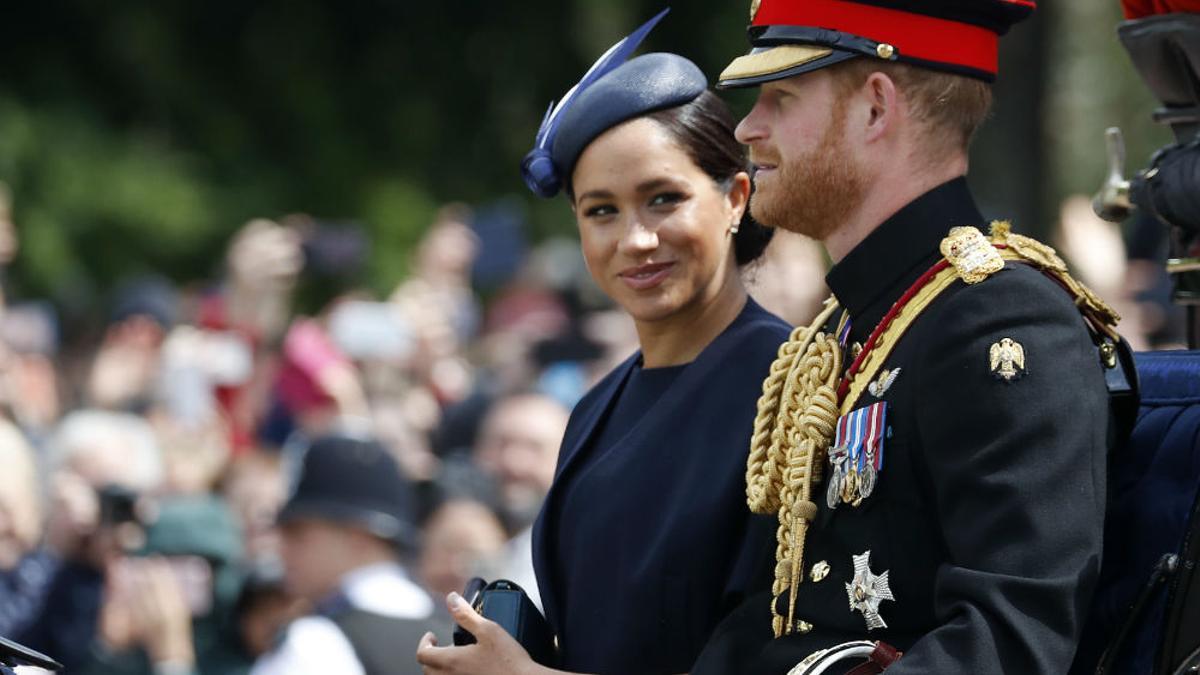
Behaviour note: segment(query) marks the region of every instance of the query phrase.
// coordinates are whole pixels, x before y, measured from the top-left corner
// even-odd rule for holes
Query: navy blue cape
[[[716,624],[748,594],[768,588],[772,577],[775,518],[750,514],[745,501],[746,459],[762,382],[790,327],[749,299],[741,314],[692,362],[683,369],[663,394],[611,448],[594,448],[610,413],[641,357],[637,352],[589,391],[572,412],[560,453],[556,478],[534,528],[534,563],[547,616],[558,635],[563,658],[562,667],[571,672],[639,674],[687,673]],[[558,517],[568,494],[573,502],[583,499],[597,510],[585,523],[593,531],[581,533]],[[570,540],[592,542],[587,551],[560,549],[563,532],[571,532]],[[555,576],[559,555],[572,561],[569,586]],[[604,471],[590,470],[601,461]]]

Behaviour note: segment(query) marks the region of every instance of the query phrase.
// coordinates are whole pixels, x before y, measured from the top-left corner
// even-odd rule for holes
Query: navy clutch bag
[[[509,580],[498,580],[488,583],[478,577],[469,581],[462,596],[482,616],[497,623],[519,642],[535,662],[550,667],[557,666],[557,648],[554,635],[547,621],[522,588]],[[457,624],[453,633],[453,643],[458,646],[473,644],[477,641],[474,636]]]

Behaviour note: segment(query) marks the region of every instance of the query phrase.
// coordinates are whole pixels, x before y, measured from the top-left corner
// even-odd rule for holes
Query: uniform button
[[[811,623],[804,621],[799,621],[796,628],[798,632],[803,634],[811,631],[813,627]]]
[[[810,576],[813,582],[819,582],[826,578],[830,571],[830,566],[827,562],[822,560],[813,565],[810,572]]]
[[[861,353],[863,349],[863,345],[858,342],[854,342],[851,346],[850,355],[851,353],[851,360],[857,359]]]

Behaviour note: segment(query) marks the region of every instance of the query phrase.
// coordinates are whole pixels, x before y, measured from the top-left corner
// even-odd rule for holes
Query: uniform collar
[[[959,177],[934,188],[903,207],[874,230],[829,271],[825,281],[841,305],[849,311],[851,322],[851,339],[863,341],[891,306],[915,280],[938,259],[940,242],[953,226],[981,226],[984,221],[969,190],[965,177]]]

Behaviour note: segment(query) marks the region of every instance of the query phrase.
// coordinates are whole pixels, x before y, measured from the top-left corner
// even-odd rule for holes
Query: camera
[[[111,484],[97,489],[97,495],[99,510],[99,522],[105,526],[116,526],[128,523],[140,523],[138,508],[138,495],[135,491],[120,485]]]

